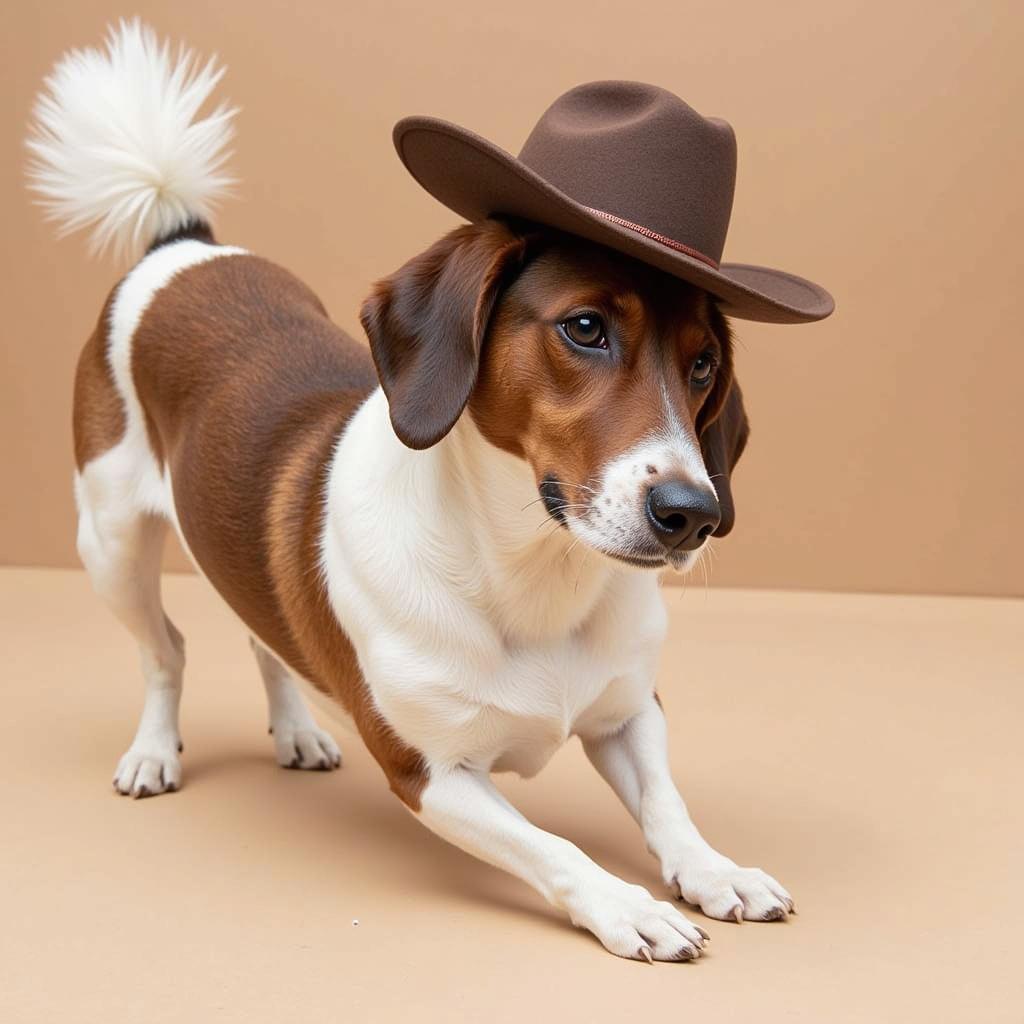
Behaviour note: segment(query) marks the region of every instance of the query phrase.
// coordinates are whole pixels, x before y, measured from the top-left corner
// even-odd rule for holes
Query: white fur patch
[[[57,64],[36,101],[28,146],[32,157],[28,180],[51,218],[62,222],[61,234],[91,226],[94,250],[102,250],[112,244],[119,254],[136,255],[157,238],[169,235],[194,220],[209,220],[215,203],[232,183],[223,171],[235,111],[222,104],[201,121],[195,118],[224,73],[213,61],[198,66],[191,51],[180,49],[175,60],[167,43],[159,43],[153,31],[136,20],[122,21],[109,32],[105,51],[89,48],[68,52]]]

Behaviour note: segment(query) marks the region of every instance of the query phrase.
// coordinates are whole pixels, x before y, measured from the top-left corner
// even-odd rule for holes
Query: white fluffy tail
[[[224,73],[212,60],[200,67],[191,51],[181,48],[174,60],[167,43],[161,44],[151,29],[132,19],[109,30],[105,52],[90,48],[68,52],[57,64],[36,101],[27,145],[32,155],[28,178],[50,218],[61,222],[61,235],[90,226],[93,251],[100,252],[112,246],[119,255],[136,256],[153,242],[197,222],[208,223],[215,202],[229,190],[232,180],[223,173],[236,110],[222,104],[203,120],[194,119]]]

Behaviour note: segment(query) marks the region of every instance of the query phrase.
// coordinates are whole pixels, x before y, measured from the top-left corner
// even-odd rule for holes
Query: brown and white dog
[[[116,768],[115,789],[139,797],[174,791],[182,782],[178,717],[185,646],[160,605],[160,554],[168,524],[250,634],[265,686],[278,762],[287,767],[329,769],[341,763],[338,748],[310,714],[293,680],[304,680],[345,709],[400,799],[426,826],[456,845],[522,878],[620,957],[683,961],[699,956],[707,935],[674,907],[602,869],[572,844],[529,823],[491,784],[495,770],[534,775],[573,734],[634,816],[675,895],[719,920],[777,920],[793,910],[787,890],[761,870],[739,867],[701,838],[669,774],[665,723],[653,682],[666,623],[656,570],[691,568],[712,535],[726,534],[734,521],[728,476],[746,441],[747,425],[732,368],[729,326],[707,293],[610,250],[541,227],[493,220],[456,229],[377,286],[361,311],[371,351],[333,325],[313,292],[286,271],[255,255],[213,241],[208,206],[225,181],[219,172],[231,112],[193,120],[220,73],[174,61],[139,24],[115,30],[106,52],[76,51],[59,63],[36,110],[33,183],[67,225],[97,223],[99,240],[141,243],[147,252],[112,290],[79,362],[74,399],[78,548],[95,588],[140,644],[147,695],[138,733]]]

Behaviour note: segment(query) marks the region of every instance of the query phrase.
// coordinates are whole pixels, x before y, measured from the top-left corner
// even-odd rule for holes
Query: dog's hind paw
[[[279,765],[285,768],[328,771],[338,768],[342,762],[341,752],[333,738],[325,731],[314,725],[298,728],[277,722],[271,729],[275,745],[276,758]]]
[[[113,785],[118,794],[141,798],[177,791],[182,785],[182,773],[177,741],[156,745],[134,745],[121,757],[113,779]]]

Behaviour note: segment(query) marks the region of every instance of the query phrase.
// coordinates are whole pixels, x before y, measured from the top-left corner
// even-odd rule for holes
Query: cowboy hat
[[[396,124],[393,136],[399,157],[416,180],[440,202],[472,222],[504,214],[548,225],[620,251],[700,287],[718,298],[723,313],[742,319],[780,323],[819,321],[833,311],[834,301],[823,287],[790,273],[761,266],[720,262],[732,206],[736,165],[736,145],[732,127],[721,119],[705,118],[672,93],[655,86],[629,81],[601,81],[579,85],[557,99],[540,118],[517,158],[469,130],[435,117],[407,116]]]

